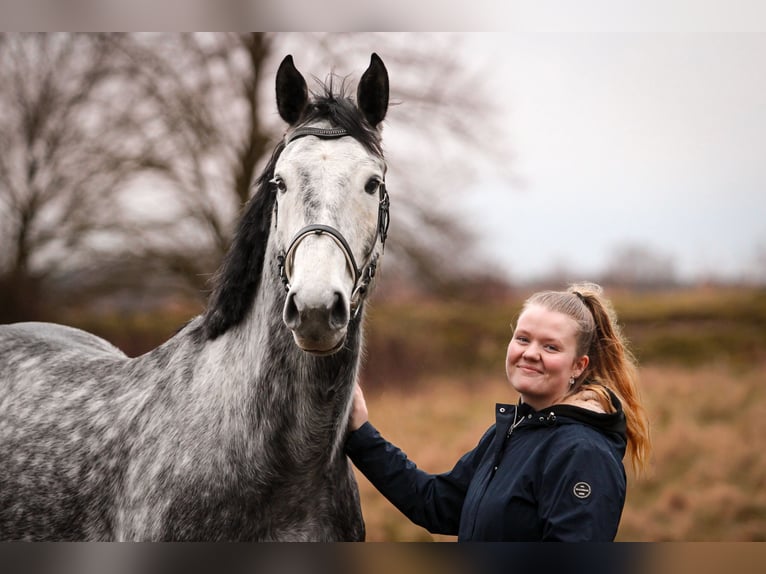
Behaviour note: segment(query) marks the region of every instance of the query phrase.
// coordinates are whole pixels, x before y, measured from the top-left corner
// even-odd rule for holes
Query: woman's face
[[[537,410],[553,405],[560,401],[568,391],[570,378],[579,376],[588,364],[588,356],[577,356],[576,351],[577,324],[574,319],[564,314],[534,304],[529,306],[521,313],[507,351],[506,364],[506,374],[511,385],[521,396],[523,401]]]

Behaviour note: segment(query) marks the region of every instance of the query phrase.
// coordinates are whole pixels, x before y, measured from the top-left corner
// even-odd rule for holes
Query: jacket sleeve
[[[463,456],[449,472],[433,475],[419,469],[399,448],[385,440],[371,423],[367,422],[357,430],[351,433],[346,444],[346,452],[354,464],[375,487],[397,508],[413,522],[433,533],[455,535],[458,531],[461,511],[468,486],[478,464],[491,441],[494,427],[487,431],[477,447]]]
[[[613,541],[617,533],[626,493],[626,477],[622,462],[606,444],[601,444],[596,440],[580,437],[580,440],[562,446],[547,461],[542,473],[539,496],[539,511],[543,524],[543,540],[579,542],[584,541]]]

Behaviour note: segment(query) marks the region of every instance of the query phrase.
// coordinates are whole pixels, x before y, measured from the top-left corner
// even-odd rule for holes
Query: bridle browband
[[[361,269],[357,264],[352,251],[345,237],[336,229],[330,226],[321,224],[314,224],[308,225],[298,231],[289,244],[287,250],[281,250],[277,256],[279,275],[286,291],[291,290],[290,279],[295,252],[300,243],[307,237],[311,235],[328,235],[341,250],[353,275],[354,281],[350,303],[352,317],[356,317],[367,294],[369,286],[375,276],[377,268],[378,255],[374,255],[375,246],[379,237],[383,249],[384,248],[389,226],[389,196],[385,186],[385,182],[381,182],[378,189],[379,193],[378,219],[375,239],[366,258],[366,263]],[[301,127],[295,130],[285,138],[285,147],[300,137],[313,136],[323,139],[335,139],[350,135],[344,128],[337,128]]]

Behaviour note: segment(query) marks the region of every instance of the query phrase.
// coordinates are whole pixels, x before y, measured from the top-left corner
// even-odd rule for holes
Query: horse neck
[[[281,320],[285,297],[271,250],[267,250],[267,257],[260,288],[246,319],[219,337],[206,343],[201,360],[209,373],[217,373],[215,384],[225,387],[221,392],[227,410],[242,419],[235,424],[246,434],[246,440],[269,441],[276,435],[293,437],[290,447],[297,445],[307,448],[314,447],[334,458],[341,449],[347,422],[354,382],[357,375],[362,338],[361,315],[350,325],[346,346],[336,354],[328,357],[317,357],[301,351],[294,342],[291,333]]]

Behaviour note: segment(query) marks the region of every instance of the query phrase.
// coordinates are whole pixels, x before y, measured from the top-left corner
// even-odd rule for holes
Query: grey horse
[[[283,59],[276,76],[277,108],[288,126],[241,217],[232,245],[216,275],[207,308],[164,344],[140,357],[130,358],[103,339],[74,328],[48,323],[20,323],[0,326],[0,540],[103,540],[325,541],[365,539],[357,485],[343,448],[354,383],[359,369],[365,297],[372,285],[388,231],[388,202],[379,128],[388,108],[388,73],[375,53],[358,84],[355,100],[330,83],[311,95],[291,56]]]

